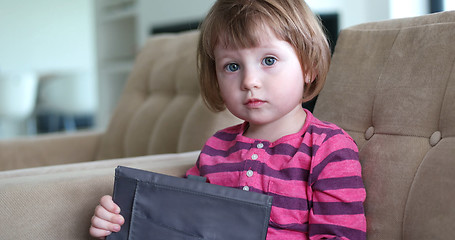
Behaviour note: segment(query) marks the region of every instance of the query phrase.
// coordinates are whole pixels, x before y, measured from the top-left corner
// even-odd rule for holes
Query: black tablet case
[[[267,231],[272,203],[272,197],[264,194],[249,192],[237,189],[210,184],[203,181],[175,177],[142,170],[119,166],[116,170],[113,199],[121,209],[121,214],[125,219],[125,223],[122,227],[120,232],[111,234],[107,239],[114,240],[173,239],[188,239],[233,240],[244,239],[253,240],[266,239]]]

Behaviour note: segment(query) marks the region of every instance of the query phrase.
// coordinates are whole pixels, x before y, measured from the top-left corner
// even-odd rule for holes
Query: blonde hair
[[[202,98],[209,108],[214,111],[221,111],[225,109],[224,101],[221,97],[216,74],[214,51],[216,44],[222,44],[226,47],[247,48],[258,46],[263,35],[264,26],[269,27],[276,37],[289,43],[293,46],[299,58],[303,73],[311,78],[311,82],[305,85],[303,102],[308,101],[315,97],[323,87],[328,70],[331,56],[329,45],[319,20],[303,0],[217,0],[210,10],[200,28],[201,33],[198,48],[198,69]]]

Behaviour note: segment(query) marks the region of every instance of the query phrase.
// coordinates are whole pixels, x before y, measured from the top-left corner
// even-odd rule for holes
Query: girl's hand
[[[97,238],[102,239],[109,235],[113,232],[117,232],[120,231],[121,226],[124,222],[124,218],[120,214],[120,208],[113,201],[111,196],[107,195],[100,198],[100,203],[95,209],[94,215],[91,220],[91,226],[89,230],[90,235]]]

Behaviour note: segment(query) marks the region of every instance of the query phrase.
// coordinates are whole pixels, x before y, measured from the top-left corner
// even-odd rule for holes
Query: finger
[[[95,209],[95,217],[97,217],[106,221],[117,224],[122,225],[124,222],[124,218],[119,214],[117,214],[110,212],[100,205],[98,205]]]
[[[103,229],[99,229],[95,227],[91,226],[89,230],[90,236],[101,239],[105,239],[105,237],[111,234],[111,232]]]
[[[107,195],[106,195],[102,197],[100,201],[100,205],[102,206],[107,210],[113,213],[120,213],[120,209],[117,204],[115,204],[111,196]]]
[[[92,227],[99,230],[103,230],[107,232],[116,232],[120,231],[121,227],[119,224],[117,224],[107,221],[96,216],[93,216],[91,222],[92,223],[91,227]],[[107,236],[105,235],[100,235],[103,236]]]

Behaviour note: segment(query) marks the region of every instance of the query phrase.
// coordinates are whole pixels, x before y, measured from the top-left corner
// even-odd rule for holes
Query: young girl
[[[319,22],[303,0],[218,0],[211,9],[202,25],[198,51],[199,72],[202,95],[207,105],[214,111],[220,111],[226,108],[236,116],[246,121],[242,124],[219,131],[206,142],[196,164],[187,174],[206,176],[211,183],[270,195],[274,197],[267,239],[366,239],[366,224],[363,206],[366,194],[363,185],[357,147],[348,134],[333,124],[318,120],[308,111],[301,107],[302,102],[310,100],[318,94],[324,83],[330,60],[330,50]],[[110,196],[104,196],[95,211],[90,232],[93,237],[104,237],[112,231],[118,231],[124,220],[119,214],[120,210]]]

